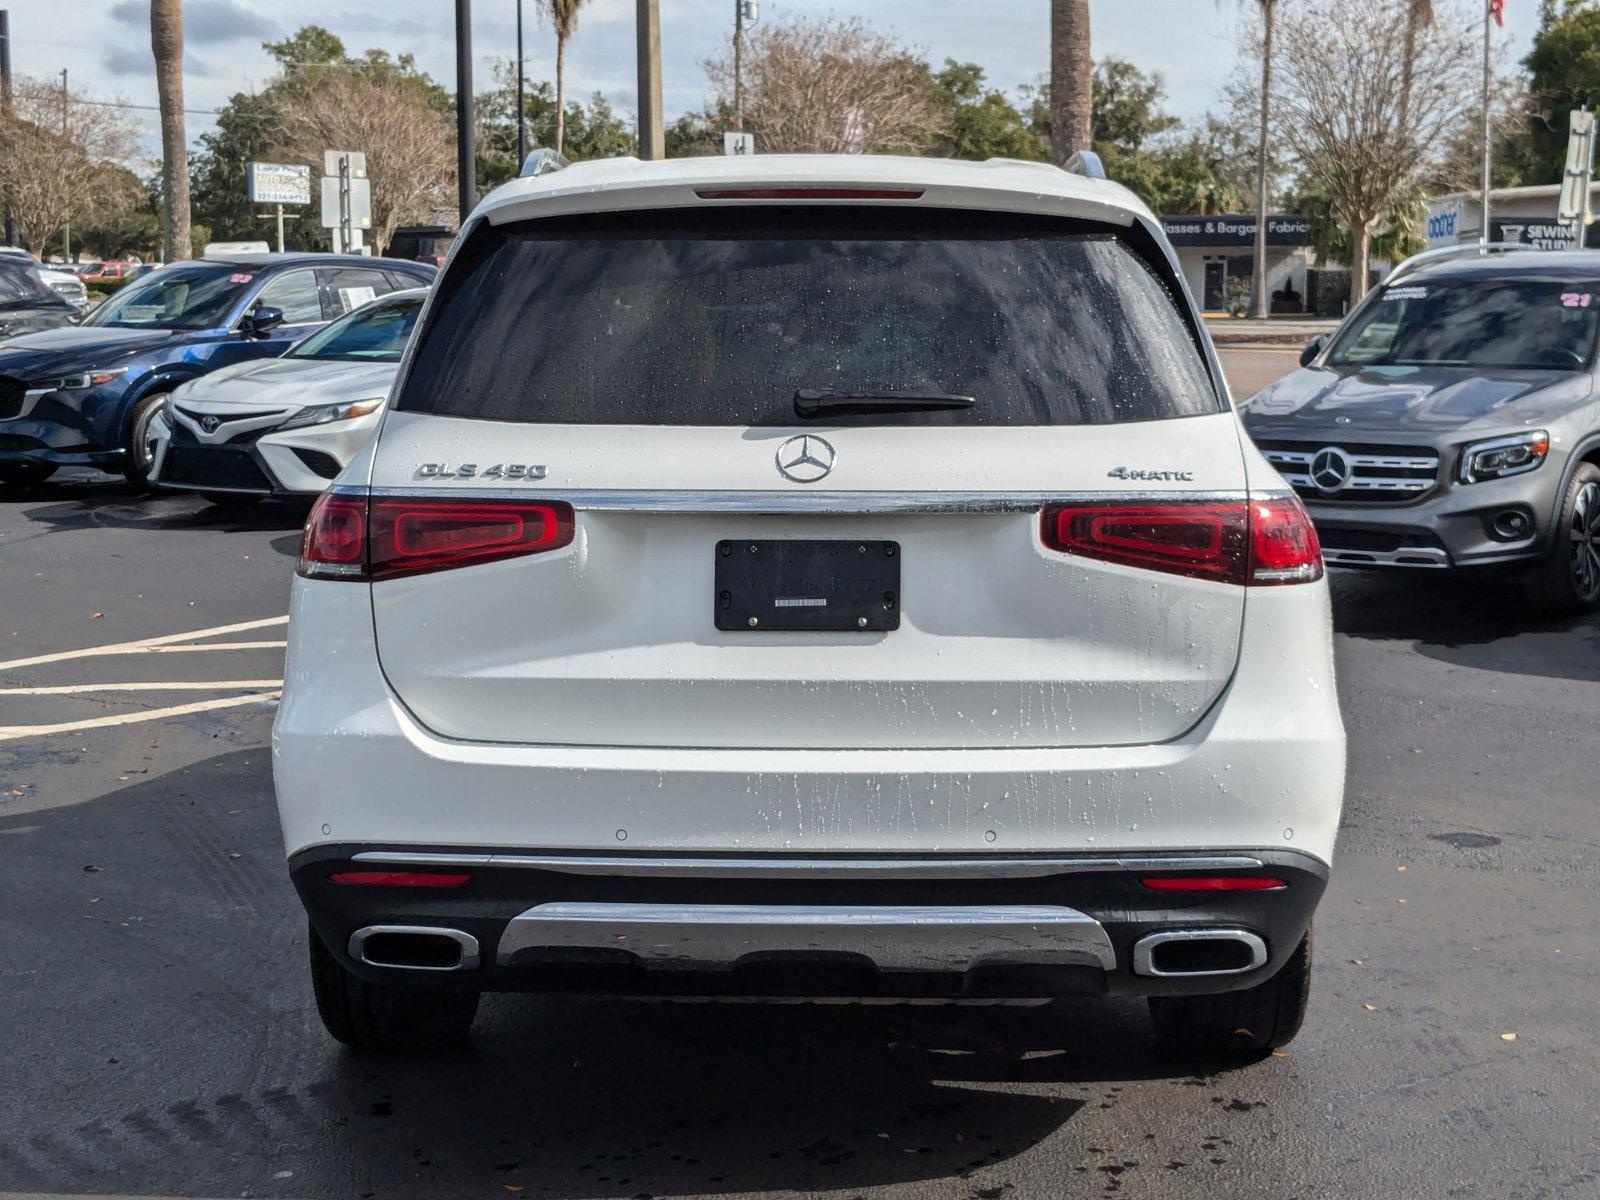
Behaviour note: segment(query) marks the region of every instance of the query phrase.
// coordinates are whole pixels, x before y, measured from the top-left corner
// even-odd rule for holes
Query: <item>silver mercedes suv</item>
[[[1315,523],[1329,565],[1432,570],[1509,566],[1526,579],[1546,604],[1573,612],[1600,609],[1600,406],[1595,387],[1597,330],[1600,326],[1600,255],[1579,251],[1459,259],[1424,266],[1372,292],[1335,333],[1307,345],[1300,368],[1245,402],[1240,413],[1259,448],[1299,493]]]

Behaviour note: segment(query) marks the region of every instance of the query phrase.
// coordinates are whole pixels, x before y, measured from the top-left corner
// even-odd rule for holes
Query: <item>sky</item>
[[[274,66],[259,45],[312,22],[330,28],[353,53],[373,47],[415,55],[419,65],[447,87],[454,89],[454,0],[186,0],[186,108],[213,111],[237,91],[257,89],[271,78]],[[947,56],[981,64],[993,85],[1012,92],[1048,71],[1048,0],[872,0],[761,0],[761,19],[858,15],[941,63]],[[156,94],[149,39],[148,0],[0,0],[10,10],[14,72],[49,77],[67,67],[71,83],[98,98],[154,107]],[[1189,120],[1214,107],[1233,66],[1238,21],[1255,19],[1256,0],[1091,0],[1093,54],[1126,58],[1164,77],[1170,111]],[[589,0],[566,58],[569,95],[603,91],[617,109],[632,114],[635,104],[634,0]],[[708,91],[702,62],[720,50],[731,33],[732,0],[661,0],[664,106],[668,121],[704,102]],[[476,88],[488,86],[492,61],[515,56],[515,0],[472,0]],[[530,78],[553,78],[554,37],[535,17],[536,0],[525,0],[525,53]],[[1512,61],[1524,55],[1537,21],[1537,0],[1507,0],[1506,53]],[[156,112],[136,108],[128,111],[144,126],[149,154],[159,154]],[[201,110],[188,117],[191,140],[211,126],[211,119]]]

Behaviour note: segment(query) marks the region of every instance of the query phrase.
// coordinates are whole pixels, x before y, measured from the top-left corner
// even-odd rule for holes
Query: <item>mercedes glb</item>
[[[1035,163],[778,156],[588,163],[509,183],[481,203],[426,305],[377,437],[314,507],[303,538],[273,762],[291,876],[309,914],[313,990],[332,1036],[363,1049],[428,1044],[463,1036],[484,990],[657,997],[992,1001],[1094,994],[1147,997],[1157,1035],[1173,1048],[1258,1054],[1293,1037],[1307,1001],[1311,921],[1332,861],[1345,766],[1321,554],[1300,503],[1243,436],[1210,344],[1155,219],[1122,187]]]

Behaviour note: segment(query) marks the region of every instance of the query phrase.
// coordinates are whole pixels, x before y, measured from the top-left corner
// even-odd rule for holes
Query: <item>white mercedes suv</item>
[[[286,686],[274,733],[275,782],[291,875],[310,917],[311,976],[332,1036],[364,1050],[437,1043],[464,1035],[484,990],[663,997],[987,1001],[1097,994],[1147,997],[1157,1038],[1180,1051],[1258,1054],[1294,1036],[1308,996],[1311,917],[1327,880],[1342,801],[1344,746],[1319,545],[1299,502],[1244,436],[1201,321],[1155,219],[1121,186],[1039,164],[840,156],[589,162],[512,181],[480,203],[429,299],[377,436],[317,503],[305,531],[293,599]]]

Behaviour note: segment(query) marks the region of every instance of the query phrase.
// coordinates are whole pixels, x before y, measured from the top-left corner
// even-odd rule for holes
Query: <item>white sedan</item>
[[[152,425],[153,481],[163,487],[197,491],[216,504],[247,503],[266,496],[314,495],[323,491],[358,452],[376,429],[403,353],[427,294],[427,288],[393,292],[344,316],[299,343],[282,357],[235,364],[191,381],[174,390],[163,414]]]

